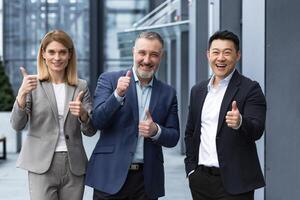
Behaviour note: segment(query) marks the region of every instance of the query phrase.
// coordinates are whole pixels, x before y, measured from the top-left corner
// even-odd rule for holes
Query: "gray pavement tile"
[[[185,177],[184,166],[184,161],[183,163],[184,156],[180,154],[178,148],[174,148],[170,149],[164,149],[165,180],[166,190],[166,196],[159,199],[164,200],[192,200],[188,186],[188,182]],[[18,154],[14,153],[9,153],[7,156],[7,160],[0,160],[0,200],[29,200],[28,188],[27,175],[26,171],[15,167]],[[98,135],[90,138],[84,136],[84,143],[88,157],[90,156],[93,149],[98,139]],[[83,200],[91,200],[93,191],[91,187],[86,187]]]

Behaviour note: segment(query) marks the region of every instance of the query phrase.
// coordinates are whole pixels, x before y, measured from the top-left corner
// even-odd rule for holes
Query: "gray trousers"
[[[84,175],[80,176],[74,175],[70,170],[67,152],[55,152],[50,168],[48,171],[42,174],[38,174],[30,172],[28,172],[29,183],[29,187],[30,199],[33,200],[82,200],[83,196],[84,188]]]

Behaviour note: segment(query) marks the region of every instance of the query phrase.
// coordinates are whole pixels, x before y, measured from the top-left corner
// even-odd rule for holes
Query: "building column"
[[[241,40],[242,46],[242,71],[244,75],[253,79],[259,83],[263,91],[265,87],[265,0],[253,0],[251,1],[243,1],[242,9],[243,17],[242,15],[243,23],[241,35],[243,35]],[[262,170],[265,172],[264,165],[265,167],[265,141],[263,136],[260,140],[256,142],[257,146],[257,150]],[[264,200],[264,188],[255,191],[255,200]]]
[[[100,1],[90,0],[90,80],[89,87],[91,91],[92,94],[96,88],[98,77],[104,70],[104,41],[105,25],[104,20],[105,2],[107,1],[102,0]]]

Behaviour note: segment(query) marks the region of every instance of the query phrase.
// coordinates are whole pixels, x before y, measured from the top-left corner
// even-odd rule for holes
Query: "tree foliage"
[[[11,111],[15,99],[11,85],[7,76],[6,75],[5,70],[3,64],[3,63],[0,59],[0,111]]]

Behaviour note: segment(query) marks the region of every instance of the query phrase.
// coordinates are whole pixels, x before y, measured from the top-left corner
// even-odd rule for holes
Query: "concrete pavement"
[[[188,186],[188,183],[185,177],[184,166],[184,161],[183,163],[184,156],[180,155],[179,151],[177,148],[178,147],[170,149],[164,149],[165,170],[165,174],[166,196],[159,199],[164,200],[192,200]],[[28,187],[27,176],[27,172],[15,166],[18,154],[12,153],[7,154],[7,160],[0,160],[0,200],[29,200]],[[98,139],[98,135],[90,138],[84,136],[84,144],[88,157],[89,157]],[[92,188],[86,186],[83,200],[92,200]]]

